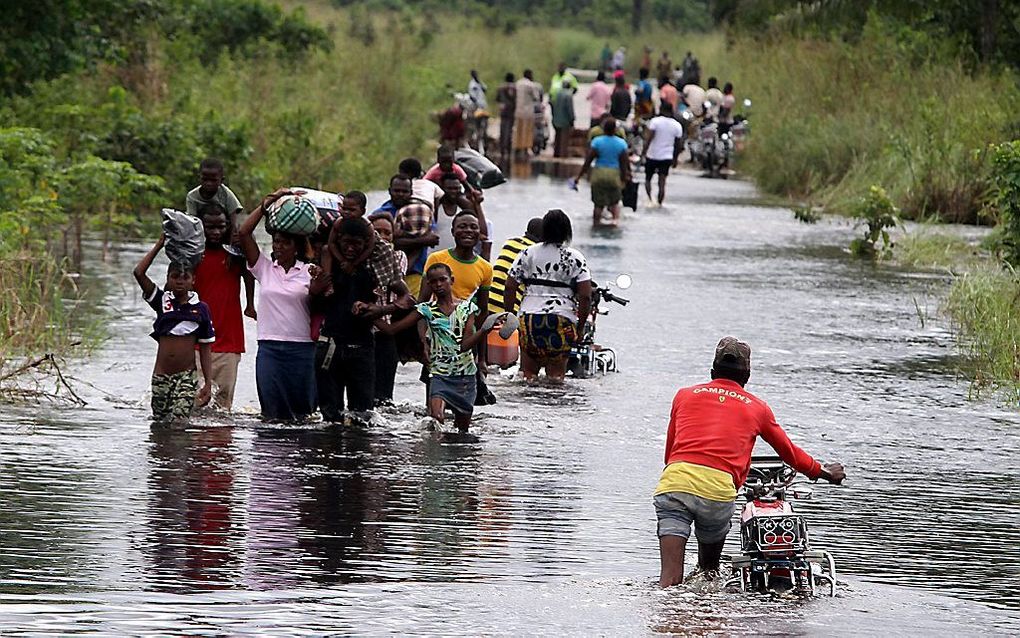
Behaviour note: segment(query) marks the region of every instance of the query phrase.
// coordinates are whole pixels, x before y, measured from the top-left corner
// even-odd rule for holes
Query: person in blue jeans
[[[579,182],[591,168],[591,196],[593,204],[593,226],[603,225],[603,212],[608,207],[612,215],[612,221],[607,225],[617,225],[620,219],[622,192],[623,187],[630,179],[630,165],[627,142],[616,135],[617,121],[611,116],[604,119],[602,125],[603,135],[597,136],[592,140],[583,165],[577,177]]]

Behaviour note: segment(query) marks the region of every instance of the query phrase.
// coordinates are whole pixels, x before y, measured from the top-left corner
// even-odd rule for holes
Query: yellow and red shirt
[[[716,379],[709,383],[683,388],[674,397],[667,437],[664,460],[666,465],[655,494],[671,491],[688,492],[711,500],[724,501],[733,500],[736,488],[745,482],[750,466],[751,456],[757,436],[761,436],[787,464],[811,478],[817,478],[821,470],[820,464],[792,442],[776,421],[769,406],[735,382],[725,379]],[[728,475],[730,482],[727,486],[724,479]]]

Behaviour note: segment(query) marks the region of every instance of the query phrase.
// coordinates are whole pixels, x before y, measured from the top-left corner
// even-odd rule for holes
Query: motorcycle
[[[606,287],[593,284],[592,291],[592,301],[589,320],[586,320],[584,333],[572,347],[567,361],[567,373],[576,378],[589,378],[598,374],[618,371],[616,354],[614,350],[597,344],[595,340],[596,320],[598,316],[608,314],[608,311],[599,310],[600,301],[610,301],[624,306],[628,304],[629,300],[615,295]],[[615,286],[624,291],[632,285],[632,278],[626,274],[620,274],[615,281]]]
[[[726,587],[739,586],[740,591],[792,591],[804,595],[815,595],[819,587],[827,587],[829,596],[836,596],[836,568],[833,556],[828,551],[810,548],[807,521],[800,515],[795,513],[787,497],[788,492],[795,499],[809,499],[813,492],[801,482],[794,482],[797,472],[776,456],[757,456],[752,458],[751,468],[742,490],[746,499],[741,512],[741,554],[736,556],[723,556],[732,566],[732,575],[726,582]]]
[[[734,117],[734,123],[730,130],[734,148],[736,152],[741,152],[745,149],[750,130],[750,123],[749,119],[751,103],[751,99],[746,99],[742,102],[745,108],[745,112]]]

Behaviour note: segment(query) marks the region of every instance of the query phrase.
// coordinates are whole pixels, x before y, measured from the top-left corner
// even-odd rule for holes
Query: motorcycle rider
[[[838,463],[822,465],[790,441],[767,404],[744,389],[750,375],[751,347],[733,337],[724,337],[717,345],[711,371],[712,382],[679,389],[673,401],[665,451],[665,466],[655,493],[654,500],[658,521],[657,531],[660,544],[660,588],[683,583],[685,547],[694,524],[698,541],[698,567],[703,572],[717,571],[725,539],[730,527],[735,505],[736,489],[745,482],[750,466],[753,447],[758,435],[770,444],[785,463],[812,479],[821,478],[838,485],[845,477],[844,467]]]

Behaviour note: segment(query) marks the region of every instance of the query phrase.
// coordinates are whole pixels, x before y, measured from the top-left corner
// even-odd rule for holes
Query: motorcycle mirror
[[[682,114],[681,117],[686,120],[690,120],[694,117],[693,116],[690,112],[685,110]]]
[[[791,492],[794,498],[801,500],[810,500],[813,494],[813,490],[808,487],[799,486],[793,488]]]
[[[623,273],[617,276],[615,281],[615,285],[622,290],[625,290],[632,286],[633,281],[632,278],[629,274]]]
[[[712,107],[712,102],[708,101],[705,101],[703,105],[704,108],[707,109],[711,109]]]
[[[752,103],[750,99],[746,99],[746,97],[743,102],[743,105],[746,107],[751,107]]]

